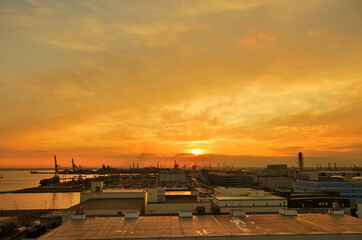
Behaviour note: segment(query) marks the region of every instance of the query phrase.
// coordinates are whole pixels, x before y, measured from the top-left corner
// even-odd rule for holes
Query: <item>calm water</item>
[[[68,208],[79,203],[80,195],[79,193],[22,193],[12,194],[0,194],[0,209],[6,210],[21,209],[45,209],[43,208],[61,209]],[[30,171],[26,170],[22,171],[17,170],[15,171],[0,171],[0,175],[3,175],[3,178],[0,178],[0,191],[7,191],[35,187],[39,186],[39,181],[45,178],[49,178],[53,176],[53,174],[30,174]]]
[[[50,178],[54,175],[52,174],[30,174],[30,170],[26,170],[18,171],[20,170],[10,171],[4,171],[0,170],[0,175],[3,175],[3,178],[0,178],[0,191],[8,191],[21,189],[26,188],[36,187],[39,186],[39,181],[42,179],[46,178]]]

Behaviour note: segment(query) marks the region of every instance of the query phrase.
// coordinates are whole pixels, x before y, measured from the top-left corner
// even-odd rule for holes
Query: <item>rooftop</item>
[[[78,204],[68,209],[68,210],[72,210],[75,211],[78,206],[82,206],[84,210],[116,210],[114,209],[123,210],[139,210],[143,208],[144,204],[144,199],[140,198],[141,199],[130,198],[120,199],[116,198],[118,199],[89,199]]]
[[[103,191],[101,192],[92,192],[89,190],[84,191],[81,193],[140,193],[145,192],[145,189],[125,189],[122,188],[118,189],[103,189]]]
[[[332,235],[337,234],[338,238],[342,238],[341,234],[347,236],[351,234],[355,234],[362,235],[362,220],[348,216],[334,216],[326,214],[300,214],[296,217],[267,214],[269,215],[248,215],[244,218],[233,218],[227,215],[213,215],[195,216],[192,218],[180,218],[176,216],[150,216],[140,217],[136,219],[127,219],[120,217],[109,217],[87,218],[83,220],[71,220],[62,225],[49,233],[41,237],[40,240],[89,239],[156,238],[167,238],[172,239],[176,238],[217,237],[248,237],[248,239],[259,239],[263,236],[269,237],[274,236],[297,235],[303,235],[303,239],[307,239],[309,234],[310,239],[319,238],[315,235]]]
[[[241,200],[285,200],[285,198],[273,195],[268,195],[266,196],[255,197],[245,196],[215,196],[215,199],[222,201],[226,201],[231,200],[229,201],[236,200],[234,201]]]
[[[166,203],[197,203],[197,196],[185,195],[166,195]]]

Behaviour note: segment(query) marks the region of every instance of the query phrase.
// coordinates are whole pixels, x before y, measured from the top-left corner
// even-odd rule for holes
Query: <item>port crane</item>
[[[75,171],[79,170],[78,166],[74,163],[74,159],[72,157],[72,165],[73,171]]]

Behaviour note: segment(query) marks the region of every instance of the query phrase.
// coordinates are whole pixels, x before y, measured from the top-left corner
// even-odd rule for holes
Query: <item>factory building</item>
[[[91,186],[91,190],[81,192],[80,195],[80,202],[83,202],[89,199],[105,199],[130,198],[134,198],[136,199],[140,198],[144,199],[147,192],[143,189],[117,189],[111,190],[113,189],[103,189],[103,182],[92,182]]]
[[[103,190],[103,182],[92,182],[91,189],[90,191],[85,191],[80,194],[80,203],[70,208],[63,211],[62,216],[62,223],[69,221],[76,213],[80,208],[85,216],[120,216],[124,215],[126,211],[137,211],[140,213],[144,212],[145,201],[146,191],[143,189],[129,190],[131,189]]]
[[[186,181],[186,177],[184,172],[178,171],[166,171],[164,172],[160,172],[159,175],[159,183],[183,183]]]
[[[274,191],[272,190],[279,189],[293,189],[293,179],[288,177],[280,176],[259,176],[259,186],[264,189]]]
[[[211,184],[218,186],[233,186],[244,187],[248,187],[252,186],[253,182],[253,176],[235,172],[229,173],[221,173],[215,172],[217,173],[209,173],[209,180]]]
[[[206,214],[211,213],[211,203],[208,197],[200,197],[198,191],[176,191],[166,192],[164,188],[159,187],[155,188],[147,188],[147,203],[145,209],[145,214],[150,215],[168,215],[172,214],[175,215],[179,213],[179,211],[188,211],[194,214]]]
[[[346,197],[358,198],[362,198],[362,182],[353,182],[345,181],[344,182],[342,178],[326,178],[319,181],[306,181],[298,180],[296,181],[294,186],[294,190],[299,192],[322,193],[323,190],[332,190],[339,191],[341,196]]]
[[[338,207],[344,211],[344,214],[349,215],[356,216],[356,212],[357,208],[356,203],[354,198],[342,197],[340,196],[338,191],[324,191],[321,193],[293,193],[289,190],[279,190],[275,191],[276,195],[287,198],[288,202],[288,208],[292,209],[297,210],[298,213],[328,213],[329,209],[333,207],[336,203]]]
[[[325,179],[329,180],[328,179],[339,176],[342,177],[347,181],[356,181],[354,182],[362,181],[362,171],[339,171],[335,170],[333,171],[303,171],[298,174],[298,178],[299,180],[318,181],[322,181]]]
[[[271,240],[312,240],[316,239],[323,240],[358,240],[362,238],[362,220],[349,216],[340,216],[325,214],[300,214],[296,216],[285,216],[278,214],[268,214],[266,215],[249,215],[243,218],[235,217],[228,215],[215,215],[193,216],[185,218],[176,216],[135,216],[135,218],[117,217],[88,218],[69,221],[54,230],[39,238],[39,240],[56,240],[73,239],[86,240],[91,239],[95,240],[136,239],[177,239],[181,240],[190,239],[210,239]]]
[[[246,195],[214,195],[212,198],[212,204],[213,208],[216,213],[231,213],[234,211],[241,211],[252,214],[273,213],[278,213],[280,209],[287,209],[287,199],[277,196],[272,195],[261,190],[256,190],[250,189]]]
[[[276,164],[272,165],[267,165],[267,169],[275,171],[278,174],[276,175],[284,176],[288,176],[288,169],[286,164]]]

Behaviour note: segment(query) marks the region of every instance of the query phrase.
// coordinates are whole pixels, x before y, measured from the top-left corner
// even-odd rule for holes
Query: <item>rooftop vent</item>
[[[328,212],[330,215],[344,215],[345,211],[344,213],[344,209],[342,209],[339,207],[339,203],[337,202],[333,202],[332,205],[332,209],[329,209]]]
[[[83,210],[83,207],[82,206],[78,206],[76,209],[76,211],[75,215],[74,215],[70,218],[73,220],[81,220],[85,219],[85,214]]]
[[[293,209],[279,209],[279,214],[285,216],[297,216],[297,211]]]
[[[193,215],[192,211],[179,211],[179,217],[182,218],[192,218],[193,216]]]
[[[136,218],[140,217],[139,216],[139,211],[137,210],[127,210],[129,211],[125,211],[124,217],[127,219]]]
[[[232,211],[231,210],[230,215],[232,215],[232,217],[245,217],[246,215],[246,213],[244,211],[240,210],[234,210],[236,211]]]

